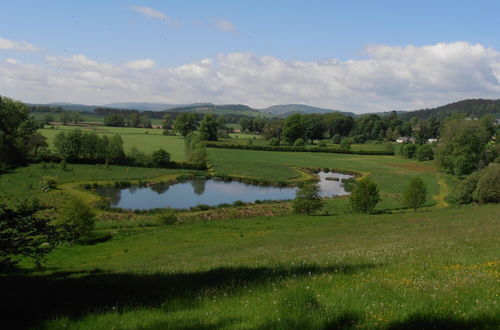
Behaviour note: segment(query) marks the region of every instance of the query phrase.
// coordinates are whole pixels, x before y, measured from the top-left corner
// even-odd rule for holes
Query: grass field
[[[201,222],[158,229],[116,233],[112,240],[94,245],[60,247],[49,255],[45,270],[38,272],[24,272],[3,277],[0,284],[3,296],[10,303],[4,307],[3,325],[15,324],[16,328],[30,326],[44,328],[89,329],[350,329],[444,328],[449,329],[495,328],[500,324],[499,287],[500,274],[499,205],[388,215],[347,215],[324,217],[294,216]]]
[[[123,140],[125,152],[129,152],[131,148],[135,146],[141,151],[146,153],[150,153],[159,149],[162,148],[166,150],[170,153],[173,160],[177,161],[181,161],[185,160],[184,145],[184,139],[180,136],[166,136],[162,134],[164,130],[158,129],[145,129],[137,128],[115,127],[91,127],[86,128],[79,128],[83,131],[96,132],[97,134],[110,136],[116,134],[120,134]],[[56,134],[62,131],[73,130],[77,128],[74,126],[67,126],[61,125],[54,128],[44,128],[39,131],[47,138],[49,146],[53,146],[53,141]]]
[[[215,149],[209,149],[209,158],[215,172],[231,175],[254,176],[269,179],[290,179],[298,174],[291,171],[291,167],[317,167],[356,171],[369,175],[379,186],[383,200],[379,205],[379,209],[403,208],[402,194],[411,177],[420,177],[426,184],[429,196],[438,195],[439,191],[438,179],[450,180],[450,178],[437,171],[431,162],[418,162],[394,156],[374,156],[339,154],[293,152],[273,152],[246,150]],[[435,202],[430,196],[427,201],[427,205],[431,205]]]

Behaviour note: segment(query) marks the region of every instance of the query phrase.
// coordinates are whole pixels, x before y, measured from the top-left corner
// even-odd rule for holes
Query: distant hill
[[[351,112],[344,112],[337,110],[322,108],[301,104],[288,104],[286,105],[276,105],[268,107],[264,109],[260,109],[261,112],[267,113],[276,116],[282,117],[286,117],[294,113],[309,114],[323,114],[327,113],[338,112],[350,116],[354,116],[355,114]]]
[[[214,113],[218,115],[236,115],[256,117],[263,116],[270,116],[265,114],[264,114],[257,110],[250,107],[246,105],[237,104],[221,105],[217,105],[209,103],[205,104],[198,104],[179,107],[174,108],[170,108],[169,111],[174,112],[201,112]]]
[[[39,107],[56,108],[60,108],[64,110],[71,111],[87,112],[91,112],[98,106],[90,105],[86,105],[69,103],[61,102],[53,102],[55,103],[43,104],[34,104],[26,103],[27,106],[32,107]]]
[[[133,102],[126,102],[124,103],[114,103],[106,104],[101,107],[104,107],[118,109],[133,109],[141,111],[156,111],[167,110],[173,108],[179,107],[186,106],[186,104],[169,104],[163,103]]]
[[[432,117],[443,118],[447,117],[456,113],[460,113],[470,117],[479,117],[490,114],[500,117],[500,99],[493,100],[487,99],[467,99],[431,109],[425,109],[406,112],[401,114],[401,118],[407,120],[415,117],[425,119]]]

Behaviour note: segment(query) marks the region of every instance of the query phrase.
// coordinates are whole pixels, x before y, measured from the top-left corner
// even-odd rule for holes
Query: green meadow
[[[265,213],[215,220],[199,220],[189,217],[172,225],[165,225],[155,220],[155,215],[97,210],[96,234],[107,239],[58,246],[48,256],[42,269],[35,270],[31,260],[22,258],[19,268],[0,274],[0,289],[8,304],[4,309],[3,324],[10,328],[65,329],[389,329],[497,329],[500,325],[500,239],[500,205],[474,205],[458,208],[448,203],[448,196],[456,180],[437,170],[433,162],[419,162],[395,156],[378,156],[298,152],[277,152],[208,148],[209,173],[276,181],[301,179],[301,168],[324,168],[355,172],[373,179],[379,187],[382,200],[372,215],[353,214],[347,197],[328,199],[324,211],[315,216],[295,215],[290,212],[272,217]],[[58,164],[31,164],[0,175],[0,192],[8,196],[34,196],[49,203],[62,201],[65,194],[77,196],[90,204],[97,196],[79,188],[81,183],[111,183],[115,181],[168,180],[194,171],[116,166],[68,164],[64,171]],[[161,130],[95,127],[97,134],[122,134],[126,151],[134,146],[147,153],[162,148],[171,153],[174,160],[184,160],[183,139],[178,136],[163,136]],[[402,192],[412,177],[420,177],[427,186],[427,199],[424,206],[416,212],[407,209],[402,200]],[[59,188],[46,194],[41,191],[41,182],[45,176],[57,177]],[[41,130],[51,144],[56,133],[75,127],[60,126]],[[240,135],[229,139],[243,143],[253,136]],[[234,214],[245,212],[255,206],[233,207]]]

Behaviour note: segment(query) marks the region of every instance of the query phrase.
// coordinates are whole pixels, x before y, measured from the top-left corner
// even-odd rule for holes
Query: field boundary
[[[349,154],[366,155],[389,156],[393,156],[396,154],[392,151],[381,151],[359,150],[355,150],[355,151],[330,148],[310,148],[287,146],[269,146],[247,145],[228,144],[216,143],[204,143],[207,148],[235,149],[247,150],[268,151],[295,152],[311,152],[328,153]]]

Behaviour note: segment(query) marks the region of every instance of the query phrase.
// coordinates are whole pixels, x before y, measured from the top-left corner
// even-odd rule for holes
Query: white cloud
[[[138,70],[147,69],[151,69],[156,66],[156,62],[150,59],[140,59],[142,60],[137,60],[129,62],[126,63],[125,66],[131,69]]]
[[[179,26],[179,22],[160,11],[154,9],[150,7],[142,6],[132,6],[131,9],[132,10],[139,13],[152,18],[156,19],[161,20],[168,24],[176,27]]]
[[[37,47],[29,43],[25,42],[18,42],[7,39],[0,37],[0,50],[15,51],[37,51],[38,49]]]
[[[356,112],[371,112],[398,109],[412,109],[435,106],[467,98],[498,98],[500,94],[500,52],[480,45],[457,42],[432,45],[420,47],[414,46],[399,47],[375,45],[366,48],[367,59],[343,61],[332,59],[320,61],[284,61],[271,56],[260,56],[250,53],[229,53],[172,68],[157,68],[153,60],[147,59],[134,61],[119,65],[94,61],[83,55],[75,55],[70,57],[50,56],[45,59],[48,66],[15,61],[0,62],[0,88],[2,94],[30,102],[44,102],[61,101],[97,104],[125,101],[140,101],[178,103],[204,102],[225,103],[242,103],[257,107],[288,103],[301,103]]]
[[[217,19],[213,21],[216,28],[222,31],[228,32],[232,32],[236,31],[236,27],[230,22],[224,19]]]

